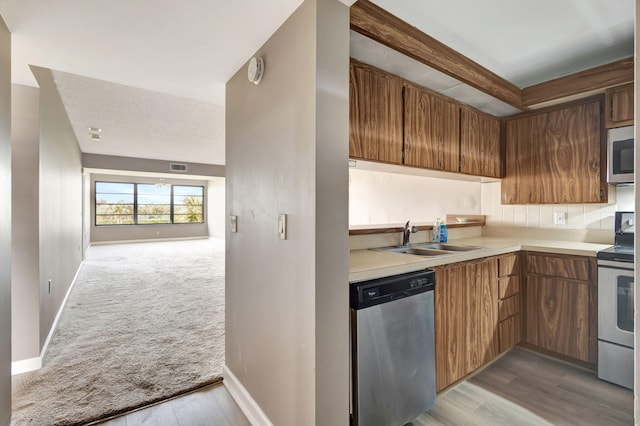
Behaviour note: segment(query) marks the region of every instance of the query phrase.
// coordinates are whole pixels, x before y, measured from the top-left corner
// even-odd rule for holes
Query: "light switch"
[[[284,240],[288,239],[287,238],[287,215],[285,214],[279,214],[278,217],[278,238]]]
[[[229,229],[231,233],[237,233],[237,216],[235,215],[231,215],[230,218],[230,222]]]

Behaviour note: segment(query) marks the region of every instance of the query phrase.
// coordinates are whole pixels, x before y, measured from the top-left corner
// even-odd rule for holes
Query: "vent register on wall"
[[[188,171],[187,166],[187,164],[177,163],[170,163],[170,171],[173,172],[178,172],[185,173]]]

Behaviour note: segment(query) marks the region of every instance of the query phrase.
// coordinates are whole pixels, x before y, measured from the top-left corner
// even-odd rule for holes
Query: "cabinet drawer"
[[[520,277],[516,275],[517,276],[511,276],[499,278],[498,282],[499,292],[499,299],[506,299],[516,294],[520,293]]]
[[[498,258],[498,276],[502,277],[510,275],[515,275],[519,273],[519,264],[518,260],[519,258],[517,254],[510,255],[504,256]]]
[[[499,321],[502,321],[508,318],[520,313],[520,298],[519,294],[514,296],[507,299],[499,301]]]
[[[508,319],[499,323],[500,352],[504,352],[510,349],[520,342],[521,338],[521,332],[520,315],[516,315]]]
[[[589,281],[589,259],[585,257],[568,257],[554,255],[550,256],[541,254],[527,253],[527,273],[530,274],[544,275],[575,280]]]

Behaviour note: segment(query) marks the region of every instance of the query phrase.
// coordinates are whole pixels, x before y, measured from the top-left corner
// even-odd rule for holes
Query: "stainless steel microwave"
[[[608,144],[608,182],[612,184],[629,183],[634,183],[634,126],[627,126],[608,130],[607,136]]]

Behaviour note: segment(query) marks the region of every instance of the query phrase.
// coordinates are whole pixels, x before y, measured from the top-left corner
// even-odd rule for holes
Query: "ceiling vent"
[[[187,171],[187,164],[174,163],[170,163],[170,171],[173,172],[177,172],[186,173]]]

